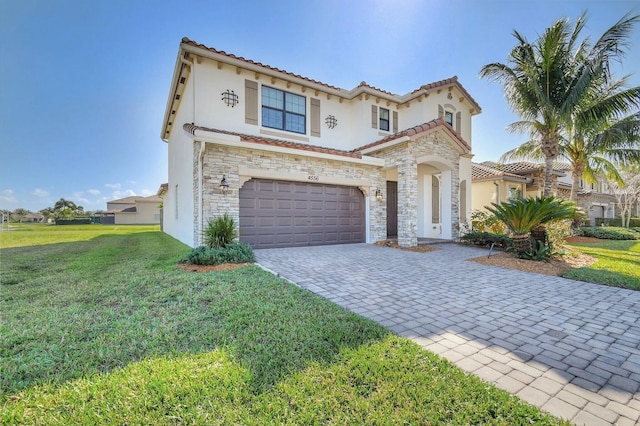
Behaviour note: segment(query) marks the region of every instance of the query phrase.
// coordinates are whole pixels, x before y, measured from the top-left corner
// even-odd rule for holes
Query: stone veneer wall
[[[452,227],[451,232],[454,239],[459,237],[459,190],[460,186],[459,167],[459,153],[448,140],[437,132],[434,132],[411,141],[375,152],[374,156],[386,159],[386,168],[397,167],[398,175],[398,245],[411,247],[417,245],[417,230],[418,168],[417,158],[424,156],[435,156],[446,160],[454,165],[451,178],[451,219]]]
[[[382,167],[340,161],[336,160],[292,155],[251,149],[222,146],[207,143],[203,161],[203,217],[199,218],[198,179],[198,157],[199,144],[194,144],[194,199],[195,205],[194,240],[196,246],[201,244],[203,228],[209,219],[228,214],[239,224],[239,196],[240,182],[239,167],[243,166],[249,168],[320,176],[320,184],[323,177],[368,180],[370,184],[370,193],[364,195],[369,197],[369,238],[374,242],[386,239],[386,200],[376,200],[374,195],[376,188],[384,188],[386,183],[384,171]],[[218,186],[224,174],[229,185],[229,191],[224,195]]]

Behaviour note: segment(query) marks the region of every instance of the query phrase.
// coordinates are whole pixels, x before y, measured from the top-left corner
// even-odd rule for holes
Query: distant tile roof
[[[481,180],[495,178],[510,178],[520,180],[524,180],[523,176],[512,173],[503,171],[489,166],[484,164],[472,163],[472,180]]]
[[[163,201],[161,197],[156,194],[145,197],[142,197],[136,201],[147,202],[158,202],[158,203]]]
[[[486,161],[480,164],[490,167],[506,172],[518,174],[523,174],[535,172],[540,171],[544,171],[545,167],[545,163],[535,163],[523,161],[524,162],[504,163],[499,163],[490,161]],[[556,168],[555,165],[561,165],[565,166],[565,163],[554,163],[554,174],[564,175],[564,172],[569,169],[563,168]]]
[[[134,204],[136,200],[137,200],[144,197],[141,196],[131,196],[123,198],[109,201],[108,202],[108,203],[127,204]]]
[[[198,126],[186,122],[183,126],[184,130],[193,135],[195,134],[195,131],[200,130],[235,136],[239,137],[241,141],[254,143],[260,145],[264,145],[281,147],[301,150],[319,153],[329,154],[353,158],[362,158],[362,154],[358,152],[348,151],[322,147],[313,145],[286,141],[273,138],[269,138],[222,130]]]
[[[382,139],[353,150],[357,152],[366,150],[385,143],[405,136],[409,137],[431,130],[438,128],[442,128],[448,130],[448,132],[456,141],[461,147],[469,151],[472,149],[467,142],[456,132],[450,126],[443,118],[438,118],[425,123],[421,124],[388,136]]]

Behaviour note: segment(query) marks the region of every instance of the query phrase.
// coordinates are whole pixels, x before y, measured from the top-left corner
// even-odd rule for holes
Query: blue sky
[[[506,133],[505,127],[517,119],[510,111],[499,85],[478,78],[480,67],[491,62],[504,62],[515,42],[511,32],[516,29],[532,40],[559,17],[575,18],[587,10],[589,19],[585,34],[595,38],[629,11],[640,14],[639,0],[576,1],[572,0],[310,0],[230,1],[102,0],[22,0],[0,2],[0,208],[12,210],[19,207],[35,211],[53,205],[59,198],[68,198],[89,210],[106,209],[106,201],[131,195],[152,195],[167,178],[167,148],[159,135],[179,42],[184,35],[202,44],[350,90],[362,82],[402,95],[424,84],[457,75],[461,83],[484,109],[473,121],[473,161],[497,160],[503,152],[521,143],[523,137]],[[635,27],[633,44],[618,74],[634,74],[630,83],[640,86],[640,27]]]

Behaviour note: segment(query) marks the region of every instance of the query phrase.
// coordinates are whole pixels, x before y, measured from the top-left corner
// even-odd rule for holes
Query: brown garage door
[[[255,248],[270,248],[365,242],[365,205],[364,196],[358,188],[333,185],[254,179],[245,183],[240,192],[240,240],[249,244]]]

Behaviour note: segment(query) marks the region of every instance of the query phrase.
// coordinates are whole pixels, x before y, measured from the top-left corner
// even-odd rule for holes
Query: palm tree
[[[610,82],[610,62],[622,57],[633,26],[640,18],[627,14],[599,38],[592,46],[588,40],[579,41],[580,34],[586,23],[586,15],[580,15],[572,29],[567,19],[558,20],[550,27],[532,44],[516,30],[514,36],[518,42],[509,55],[508,64],[492,63],[482,67],[480,76],[503,84],[507,100],[511,107],[522,119],[509,127],[510,131],[529,132],[531,139],[528,144],[537,146],[545,161],[544,196],[550,196],[552,189],[552,179],[553,163],[561,152],[560,145],[563,133],[589,97],[598,82]],[[585,112],[585,118],[597,111]]]
[[[572,118],[567,127],[566,137],[562,140],[560,149],[562,157],[572,165],[572,180],[571,199],[576,201],[580,178],[589,183],[596,181],[598,176],[604,176],[622,185],[622,179],[618,171],[620,166],[640,163],[640,94],[640,86],[623,90],[626,78],[612,82],[604,82],[594,87],[591,95],[587,96]]]
[[[53,209],[57,217],[58,216],[68,216],[73,217],[75,214],[78,207],[73,201],[67,200],[63,198],[56,202]]]
[[[571,164],[572,176],[571,200],[576,201],[581,178],[588,183],[595,182],[599,176],[622,184],[619,167],[629,164],[640,163],[640,111],[624,116],[624,114],[640,107],[640,87],[623,89],[626,78],[608,84],[603,82],[599,88],[595,79],[592,95],[586,97],[563,132],[559,141],[559,158]],[[500,161],[521,160],[542,161],[544,156],[537,141],[529,141],[501,155]]]

